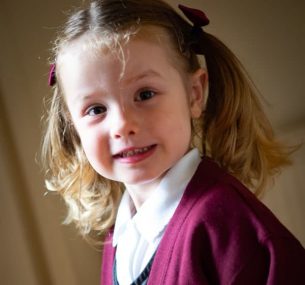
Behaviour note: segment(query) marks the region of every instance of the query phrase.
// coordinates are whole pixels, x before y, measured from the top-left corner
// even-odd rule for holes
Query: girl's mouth
[[[136,162],[146,158],[147,157],[152,153],[156,146],[155,144],[153,145],[152,145],[140,148],[130,148],[123,151],[113,156],[116,159],[122,160],[122,161],[130,163],[132,162]]]

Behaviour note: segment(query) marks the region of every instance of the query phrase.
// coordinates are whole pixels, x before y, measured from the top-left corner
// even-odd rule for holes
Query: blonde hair
[[[55,42],[54,54],[55,62],[61,51],[70,43],[86,34],[96,35],[96,39],[104,39],[109,42],[118,43],[150,26],[161,28],[167,36],[173,50],[173,58],[185,73],[192,73],[200,67],[197,55],[194,51],[194,45],[205,57],[209,78],[209,96],[201,118],[194,123],[194,131],[201,137],[196,139],[197,145],[205,155],[212,157],[217,163],[238,178],[258,195],[262,193],[268,179],[279,171],[281,167],[289,163],[289,149],[276,141],[270,124],[264,113],[252,83],[239,61],[229,49],[215,37],[203,31],[196,33],[196,37],[191,36],[193,27],[173,10],[170,6],[159,0],[101,0],[91,2],[88,6],[73,13]],[[75,222],[84,238],[95,233],[101,234],[114,224],[117,207],[124,188],[120,183],[108,180],[97,174],[88,161],[82,149],[80,140],[70,118],[60,86],[59,79],[50,102],[42,148],[42,160],[46,173],[46,183],[48,190],[60,192],[69,208],[66,223]],[[60,73],[57,69],[57,78],[60,78]]]

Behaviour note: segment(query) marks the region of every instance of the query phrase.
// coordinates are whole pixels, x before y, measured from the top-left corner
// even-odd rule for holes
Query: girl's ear
[[[191,80],[190,101],[190,109],[191,117],[194,118],[199,118],[205,106],[204,107],[206,100],[206,91],[208,83],[208,76],[206,70],[199,68],[196,72],[191,75]]]

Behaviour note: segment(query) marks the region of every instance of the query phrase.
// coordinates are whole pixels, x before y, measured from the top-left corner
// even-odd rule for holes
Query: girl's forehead
[[[92,65],[97,66],[98,61],[100,70],[96,72],[104,72],[106,65],[111,66],[116,65],[107,72],[116,74],[118,80],[122,80],[133,73],[141,73],[142,70],[149,67],[158,70],[162,69],[173,68],[178,71],[181,77],[185,79],[188,78],[188,72],[184,61],[179,53],[175,50],[174,45],[165,30],[161,28],[152,26],[148,26],[137,31],[133,30],[132,32],[119,34],[93,33],[88,33],[83,35],[72,42],[66,45],[58,56],[57,67],[58,79],[62,84],[63,68],[66,69],[66,64],[73,65],[76,61],[81,62],[80,67]]]
[[[143,27],[126,31],[122,31],[121,33],[98,32],[88,32],[70,42],[63,45],[58,54],[57,59],[57,65],[60,65],[64,59],[68,58],[73,55],[83,56],[85,55],[94,59],[103,56],[110,56],[124,62],[129,54],[134,42],[140,42],[147,43],[146,47],[149,47],[149,43],[164,50],[166,57],[173,62],[177,61],[177,57],[173,55],[176,53],[168,35],[164,29],[154,26],[145,26]],[[171,60],[174,56],[175,60]]]
[[[109,45],[97,44],[91,44],[91,39],[85,38],[81,38],[66,47],[62,52],[59,59],[59,78],[63,79],[69,73],[75,73],[76,69],[91,75],[92,78],[107,78],[112,80],[129,81],[129,79],[142,73],[147,74],[148,70],[161,74],[165,76],[166,70],[178,69],[172,63],[166,48],[158,41],[140,37],[135,37],[124,43],[119,43],[111,50]],[[100,75],[96,77],[97,73]]]

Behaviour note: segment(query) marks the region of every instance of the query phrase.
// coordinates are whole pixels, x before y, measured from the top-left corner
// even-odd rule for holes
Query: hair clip
[[[52,87],[53,86],[56,84],[56,64],[54,63],[50,65],[50,68],[48,80],[48,85]]]
[[[205,14],[205,13],[200,10],[192,8],[187,7],[183,5],[179,4],[178,6],[179,8],[188,19],[193,23],[194,27],[201,27],[205,26],[209,24],[209,20]]]
[[[204,46],[200,40],[198,40],[203,38],[204,32],[202,28],[202,27],[207,25],[209,24],[209,20],[205,14],[205,13],[200,10],[192,8],[187,7],[179,4],[178,6],[180,10],[181,10],[188,20],[192,22],[193,26],[191,31],[186,41],[188,46],[195,54],[200,55],[205,55],[205,50]]]

